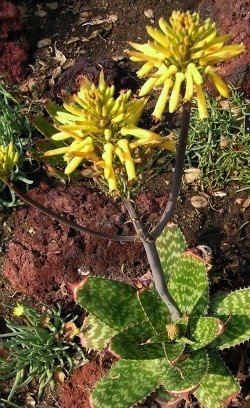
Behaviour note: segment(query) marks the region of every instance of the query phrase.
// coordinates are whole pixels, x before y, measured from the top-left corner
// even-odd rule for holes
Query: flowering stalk
[[[137,237],[133,236],[111,235],[85,227],[81,226],[78,224],[56,213],[52,210],[44,206],[21,191],[11,180],[5,182],[12,191],[13,191],[21,198],[23,202],[32,206],[50,217],[67,226],[74,229],[87,234],[100,238],[107,239],[112,241],[129,242],[133,242]]]
[[[169,310],[172,322],[175,322],[179,320],[181,316],[179,309],[175,301],[170,294],[166,286],[166,282],[161,263],[155,242],[155,238],[152,238],[150,234],[146,231],[144,226],[140,220],[141,218],[136,205],[134,201],[126,199],[123,199],[124,205],[126,206],[138,235],[144,247],[147,257],[151,269],[156,290],[163,301],[167,306]]]
[[[185,156],[189,125],[191,109],[191,102],[188,102],[183,105],[182,110],[182,117],[178,149],[177,152],[172,184],[171,191],[169,196],[167,205],[156,227],[152,228],[151,235],[156,239],[160,235],[165,227],[171,219],[176,206],[177,201],[179,194],[183,172]]]

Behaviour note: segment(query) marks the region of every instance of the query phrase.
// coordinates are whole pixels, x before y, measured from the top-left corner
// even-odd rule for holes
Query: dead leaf
[[[58,63],[61,65],[62,65],[66,62],[66,58],[64,54],[59,50],[57,48],[55,44],[54,47],[55,57],[53,59]]]
[[[70,37],[69,40],[66,41],[66,44],[71,44],[82,40],[78,37]]]
[[[64,341],[68,342],[72,341],[75,336],[79,334],[80,330],[77,327],[74,322],[68,321],[70,322],[66,322],[64,328],[64,333],[63,337]]]
[[[52,42],[51,38],[43,38],[42,40],[38,41],[37,45],[39,49],[52,44]]]
[[[65,380],[66,376],[64,372],[60,371],[56,371],[53,376],[53,378],[57,386],[62,386]]]
[[[35,400],[30,393],[26,393],[25,396],[25,407],[29,408],[30,407],[34,407],[36,406],[36,402]]]

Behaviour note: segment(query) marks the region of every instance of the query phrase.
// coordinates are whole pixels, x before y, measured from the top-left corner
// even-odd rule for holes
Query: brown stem
[[[188,102],[183,105],[181,126],[180,133],[179,143],[176,158],[175,167],[172,184],[171,190],[168,201],[167,205],[157,225],[151,230],[151,235],[156,238],[160,235],[165,227],[172,217],[177,201],[179,194],[183,172],[186,148],[190,117],[191,107],[191,102]]]
[[[34,200],[26,194],[19,189],[13,182],[7,180],[6,184],[8,184],[9,188],[15,192],[22,200],[24,202],[36,208],[50,217],[68,226],[69,227],[84,233],[100,238],[107,239],[112,241],[129,242],[133,242],[137,236],[130,236],[112,235],[104,233],[85,227],[81,226],[74,222],[69,220],[63,216],[56,213],[52,210],[46,207]]]

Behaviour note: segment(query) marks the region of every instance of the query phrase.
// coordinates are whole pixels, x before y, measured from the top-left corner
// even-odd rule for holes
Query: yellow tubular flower
[[[144,63],[143,67],[137,72],[139,78],[148,78],[141,89],[139,95],[144,96],[150,93],[154,88],[159,86],[163,88],[153,114],[158,119],[162,114],[163,101],[171,113],[177,109],[179,102],[185,102],[193,99],[194,94],[197,93],[197,100],[202,100],[202,117],[204,117],[204,104],[203,97],[201,97],[202,85],[205,81],[206,75],[210,78],[221,95],[228,98],[228,89],[226,85],[215,71],[215,66],[219,63],[237,56],[245,50],[244,44],[236,44],[224,45],[231,38],[230,35],[218,35],[215,23],[208,19],[201,23],[199,14],[189,12],[173,11],[169,21],[165,20],[162,16],[159,20],[159,28],[148,26],[146,28],[148,35],[154,41],[149,41],[145,44],[129,43],[136,51],[127,51],[133,61]],[[171,93],[167,97],[165,83],[170,79],[175,83]],[[176,76],[177,73],[184,75],[184,77]],[[161,69],[161,75],[158,74]]]
[[[181,85],[184,79],[185,79],[185,75],[183,73],[177,72],[175,76],[175,81],[174,86],[172,90],[169,102],[169,112],[172,113],[175,111],[178,106],[180,97],[180,91]]]
[[[122,150],[124,159],[125,166],[129,181],[137,179],[134,163],[130,152],[129,145],[129,141],[126,139],[122,139],[118,141],[118,147]]]
[[[160,120],[163,113],[165,109],[166,104],[168,99],[170,90],[173,86],[173,82],[172,79],[168,78],[164,83],[163,88],[160,95],[158,99],[152,115],[157,119],[159,119]]]
[[[197,101],[199,113],[200,118],[203,119],[208,117],[208,114],[206,104],[205,96],[201,85],[197,84],[195,85],[196,89],[197,97]]]

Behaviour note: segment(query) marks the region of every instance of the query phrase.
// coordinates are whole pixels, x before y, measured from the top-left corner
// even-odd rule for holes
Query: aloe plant
[[[86,347],[99,351],[107,348],[119,359],[96,386],[92,394],[92,403],[95,408],[130,408],[157,389],[163,389],[170,399],[188,395],[193,393],[204,408],[220,408],[240,392],[240,387],[219,356],[218,351],[248,340],[250,336],[250,318],[249,311],[250,289],[241,289],[209,300],[209,284],[205,265],[202,259],[187,249],[186,241],[179,229],[170,223],[156,242],[164,272],[167,288],[177,304],[182,316],[177,322],[172,322],[170,313],[166,305],[154,289],[138,289],[127,284],[99,277],[88,277],[74,288],[76,301],[89,312],[83,326],[83,342]]]

